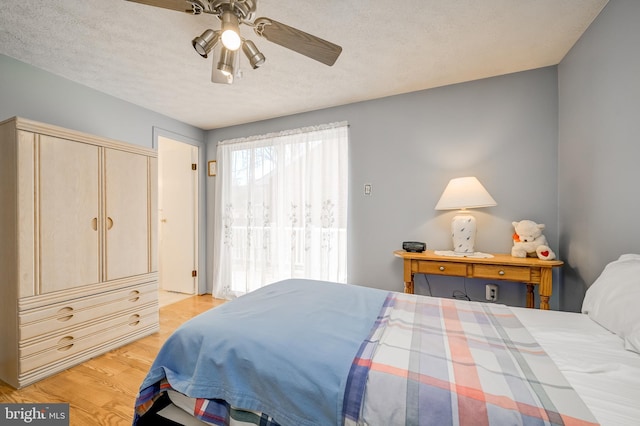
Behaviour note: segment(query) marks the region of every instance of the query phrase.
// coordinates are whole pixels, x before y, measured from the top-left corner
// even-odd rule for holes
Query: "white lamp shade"
[[[476,177],[463,177],[451,179],[440,198],[435,208],[437,210],[458,210],[463,209],[496,206],[496,202]]]

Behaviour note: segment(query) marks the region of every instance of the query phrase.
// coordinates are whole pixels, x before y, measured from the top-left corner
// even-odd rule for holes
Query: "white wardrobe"
[[[94,136],[20,118],[13,118],[0,123],[0,341],[0,379],[15,387],[21,387],[158,330],[157,273],[156,241],[157,237],[157,154],[154,150]]]

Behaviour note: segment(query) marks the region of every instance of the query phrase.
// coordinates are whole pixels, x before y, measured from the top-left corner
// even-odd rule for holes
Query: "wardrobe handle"
[[[113,227],[113,223],[114,223],[112,219],[113,218],[107,217],[107,230],[109,230]]]
[[[128,325],[134,327],[132,326],[136,326],[141,323],[141,318],[139,314],[134,314],[129,317]]]
[[[74,340],[73,336],[65,336],[59,340],[57,344],[58,346],[57,350],[61,352],[66,351],[70,349],[74,346],[73,340],[74,342]]]
[[[74,316],[72,307],[65,307],[60,309],[57,313],[59,316],[56,320],[63,322],[70,320]]]
[[[140,298],[140,293],[138,290],[134,290],[129,293],[129,297],[128,301],[133,302],[137,302]]]
[[[91,224],[93,230],[96,231],[97,231],[98,228],[97,223],[97,218],[93,218],[91,222],[92,222],[92,226]]]

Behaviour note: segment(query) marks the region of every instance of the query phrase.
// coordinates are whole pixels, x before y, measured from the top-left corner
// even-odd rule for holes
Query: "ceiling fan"
[[[126,0],[138,3],[198,15],[203,13],[215,15],[221,22],[220,30],[208,29],[191,41],[196,52],[206,59],[213,50],[218,62],[214,61],[212,76],[213,83],[232,84],[235,76],[239,76],[239,61],[240,57],[237,53],[241,48],[254,70],[265,62],[265,57],[252,41],[241,36],[239,25],[244,24],[253,28],[258,36],[329,66],[333,65],[342,51],[341,47],[325,40],[266,17],[253,19],[257,6],[257,0]]]

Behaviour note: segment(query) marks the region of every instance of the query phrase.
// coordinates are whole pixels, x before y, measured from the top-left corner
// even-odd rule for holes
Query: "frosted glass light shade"
[[[221,33],[220,37],[223,44],[226,48],[232,51],[236,51],[240,48],[242,41],[241,41],[238,18],[230,11],[224,11],[221,16]]]
[[[463,177],[450,180],[435,208],[437,210],[454,210],[485,207],[496,206],[496,202],[476,177]]]

